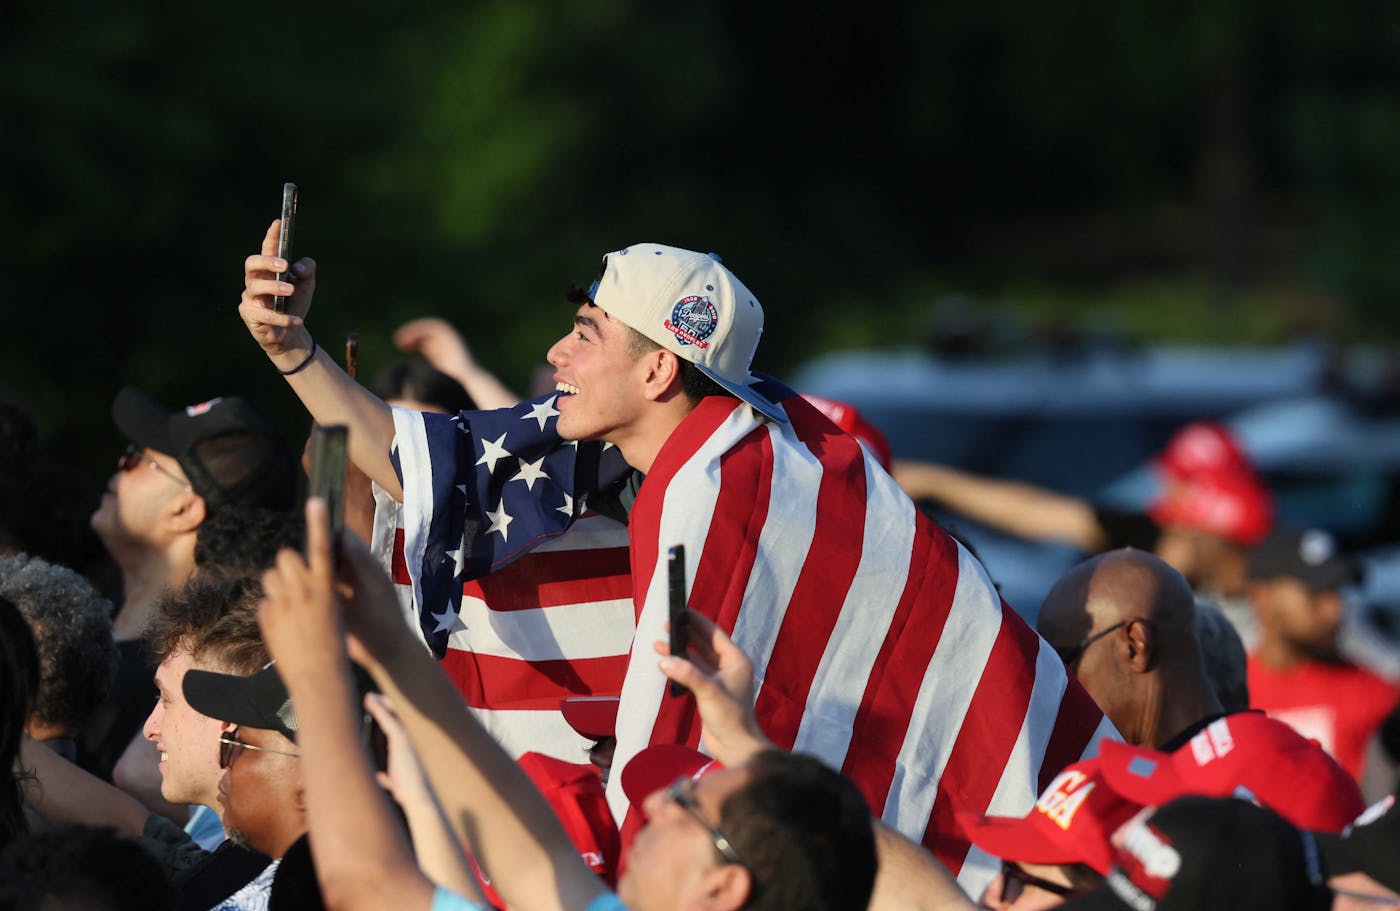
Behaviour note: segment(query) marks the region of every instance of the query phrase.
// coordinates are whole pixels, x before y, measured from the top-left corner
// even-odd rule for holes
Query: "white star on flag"
[[[549,418],[558,416],[559,412],[552,407],[557,398],[557,394],[542,402],[537,402],[532,405],[529,413],[522,415],[522,420],[536,419],[538,423],[539,429],[543,431]]]
[[[506,513],[504,506],[504,499],[498,505],[498,509],[493,512],[489,510],[486,514],[490,521],[490,526],[487,530],[487,534],[498,532],[502,534],[503,541],[508,540],[508,526],[515,519]]]
[[[502,433],[496,441],[482,440],[483,454],[475,464],[479,465],[486,464],[489,472],[494,473],[497,461],[504,458],[508,458],[513,455],[506,450],[503,444],[507,434]]]
[[[548,475],[541,467],[546,457],[542,457],[533,462],[521,462],[519,471],[509,481],[523,480],[526,484],[528,490],[532,491],[534,482],[542,478],[549,479]]]
[[[465,624],[461,619],[459,613],[449,605],[443,613],[432,613],[432,618],[438,622],[434,633],[446,632],[450,634],[467,628]]]
[[[461,574],[464,567],[464,548],[460,546],[456,550],[446,551],[445,557],[451,558],[453,565],[455,574]]]
[[[563,493],[564,501],[562,506],[556,508],[556,510],[568,516],[573,516],[573,499],[571,495],[567,493]]]

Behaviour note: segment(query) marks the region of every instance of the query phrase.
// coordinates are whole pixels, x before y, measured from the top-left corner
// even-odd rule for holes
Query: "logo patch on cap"
[[[221,397],[217,397],[210,400],[194,405],[186,407],[185,411],[188,417],[196,417],[204,414],[208,412],[216,405],[224,399]]]
[[[689,296],[680,300],[673,306],[671,317],[662,323],[666,330],[672,332],[681,345],[694,345],[702,350],[709,347],[707,340],[715,332],[718,322],[718,311],[707,296]]]

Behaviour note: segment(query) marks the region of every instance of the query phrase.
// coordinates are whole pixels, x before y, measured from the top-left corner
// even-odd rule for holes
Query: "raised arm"
[[[263,240],[260,253],[247,257],[244,266],[245,285],[238,311],[252,335],[318,423],[325,425],[343,424],[349,426],[349,452],[352,463],[397,499],[402,500],[402,489],[388,456],[395,430],[389,406],[348,377],[327,351],[315,343],[304,322],[316,285],[316,263],[307,257],[290,266],[276,255],[281,220],[273,220]],[[285,314],[271,309],[273,295],[290,296]],[[285,280],[289,268],[296,284]]]
[[[355,654],[397,706],[401,720],[450,822],[472,850],[505,902],[522,911],[583,909],[607,888],[584,864],[545,801],[523,772],[470,715],[450,681],[403,624],[387,577],[361,543],[347,536],[342,545],[343,571],[354,592],[344,607]],[[371,776],[367,757],[355,738],[359,714],[352,700],[341,618],[332,583],[324,504],[312,500],[307,509],[309,565],[295,552],[284,551],[264,582],[268,597],[260,612],[265,638],[281,669],[303,727],[299,739],[306,780],[311,839],[323,892],[332,908],[426,908],[432,891],[414,864]]]
[[[980,476],[932,463],[899,460],[893,464],[892,475],[903,490],[914,500],[932,500],[947,508],[998,529],[1023,538],[1065,542],[1087,552],[1098,552],[1107,546],[1106,534],[1088,501],[1024,483]]]
[[[461,383],[479,409],[488,410],[511,407],[519,403],[520,397],[508,389],[499,379],[476,360],[462,336],[451,324],[437,317],[422,317],[401,325],[393,334],[393,342],[402,351],[420,353],[430,365]]]
[[[719,626],[700,613],[689,610],[690,650],[684,660],[669,655],[669,645],[664,641],[654,642],[662,672],[694,693],[703,727],[704,745],[713,756],[727,766],[736,765],[773,746],[761,730],[753,710],[754,695],[752,662]],[[946,869],[928,851],[873,818],[879,867],[868,909],[875,911],[965,911],[976,907]]]

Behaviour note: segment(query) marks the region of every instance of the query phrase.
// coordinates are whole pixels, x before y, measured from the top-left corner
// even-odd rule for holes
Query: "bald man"
[[[1100,554],[1072,568],[1051,589],[1041,607],[1037,628],[1129,743],[1169,751],[1187,742],[1191,736],[1225,713],[1205,665],[1197,637],[1195,597],[1184,577],[1161,559],[1145,552],[1127,548]]]

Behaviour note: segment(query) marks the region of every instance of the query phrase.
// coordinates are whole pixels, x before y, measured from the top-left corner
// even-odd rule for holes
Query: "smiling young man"
[[[993,799],[1027,810],[1036,797],[1038,770],[1077,760],[1110,727],[1049,650],[1001,600],[978,562],[920,513],[857,441],[784,386],[749,372],[765,323],[757,299],[717,257],[659,244],[639,244],[607,254],[598,282],[574,296],[573,328],[549,349],[558,392],[510,413],[503,432],[481,433],[476,412],[443,418],[391,410],[355,384],[316,346],[304,324],[316,272],[309,259],[291,266],[297,284],[283,282],[273,223],[260,254],[247,258],[240,316],[319,423],[348,423],[355,464],[404,503],[406,564],[421,611],[449,630],[465,624],[462,578],[493,572],[561,535],[589,507],[627,519],[635,634],[621,690],[616,755],[620,765],[653,740],[696,744],[700,726],[688,701],[671,698],[645,644],[660,636],[667,617],[666,549],[684,545],[689,606],[723,624],[763,670],[756,711],[778,745],[817,754],[849,775],[894,826],[929,843],[954,871],[971,858],[968,889],[992,875],[988,857],[975,858],[951,822],[954,811],[985,812]],[[599,467],[619,458],[631,472],[598,484]],[[608,789],[615,816],[627,813],[627,799],[615,782]],[[271,310],[271,295],[295,293],[286,314]],[[530,636],[547,640],[554,634],[545,623]]]

